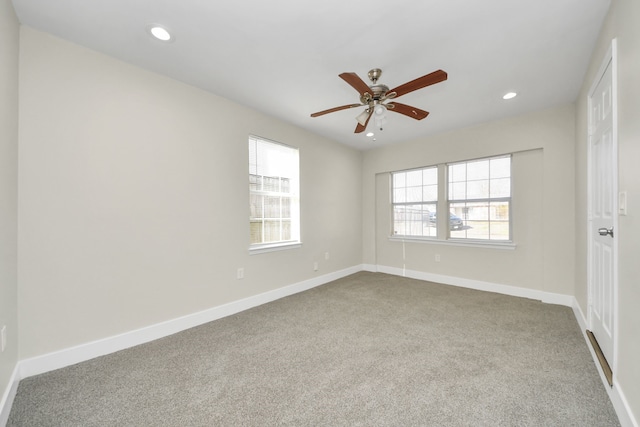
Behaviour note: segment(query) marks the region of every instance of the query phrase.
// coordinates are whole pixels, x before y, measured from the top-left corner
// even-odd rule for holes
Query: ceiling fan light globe
[[[366,123],[369,116],[369,111],[370,110],[366,109],[356,117],[356,119],[360,125],[365,126]]]

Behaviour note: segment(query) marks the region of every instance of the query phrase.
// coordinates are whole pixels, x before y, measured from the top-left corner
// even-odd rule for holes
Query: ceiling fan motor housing
[[[373,95],[367,93],[361,94],[360,101],[365,105],[369,104],[373,101],[378,101],[384,97],[389,90],[389,87],[383,84],[373,84],[375,85],[369,86],[370,90]]]

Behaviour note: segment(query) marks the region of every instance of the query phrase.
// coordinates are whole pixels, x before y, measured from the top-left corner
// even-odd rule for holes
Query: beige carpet
[[[618,421],[571,309],[530,300],[374,273],[364,272],[153,342],[21,381],[7,426],[462,426],[617,426]]]

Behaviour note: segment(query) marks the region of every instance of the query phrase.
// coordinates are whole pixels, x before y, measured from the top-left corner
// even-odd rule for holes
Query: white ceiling
[[[359,149],[405,141],[466,126],[574,101],[579,91],[586,68],[610,0],[411,0],[325,0],[312,2],[304,0],[12,0],[21,23],[212,92],[226,98],[251,107],[308,130]],[[363,108],[345,110],[311,119],[310,113],[359,101],[357,92],[337,75],[343,72],[355,72],[368,84],[367,71],[378,67],[384,71],[380,81],[392,88],[438,69],[446,70],[449,80],[408,94],[397,100],[432,113],[420,122],[391,112],[383,131],[376,132],[376,142],[362,134],[354,134],[356,116]],[[152,39],[147,32],[148,24],[160,23],[174,34],[174,42],[165,43]],[[518,97],[505,102],[501,96],[508,91],[518,91]],[[374,130],[373,119],[367,130]]]

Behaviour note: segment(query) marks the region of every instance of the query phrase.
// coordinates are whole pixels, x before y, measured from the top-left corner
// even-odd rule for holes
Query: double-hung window
[[[282,144],[251,136],[249,140],[249,178],[250,200],[250,249],[258,249],[300,243],[299,197],[299,154],[297,149]]]
[[[392,197],[393,219],[393,234],[397,236],[432,237],[437,236],[436,219],[436,213],[438,197],[438,170],[435,166],[425,168],[396,172],[392,172]]]
[[[448,204],[451,214],[461,219],[463,226],[450,230],[450,239],[467,239],[497,241],[511,241],[510,215],[511,207],[511,155],[447,164],[448,184]]]

